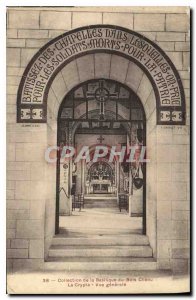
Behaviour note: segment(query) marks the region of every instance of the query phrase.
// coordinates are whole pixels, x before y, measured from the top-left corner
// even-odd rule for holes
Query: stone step
[[[112,198],[84,198],[84,202],[89,203],[94,201],[99,202],[97,201],[101,202],[105,202],[110,203],[110,202],[117,203],[117,199],[116,198],[110,199]]]
[[[118,261],[114,262],[106,261],[102,262],[90,261],[86,262],[82,261],[71,262],[67,261],[66,262],[60,261],[45,262],[44,266],[45,270],[66,271],[98,271],[126,271],[143,270],[141,271],[150,270],[155,270],[157,269],[157,265],[156,261],[152,261],[152,259],[149,259],[145,261],[141,261],[141,257],[135,261],[133,261],[131,257],[131,259],[127,259],[126,261]]]
[[[92,247],[86,246],[81,247],[71,246],[65,246],[61,245],[59,246],[53,246],[49,249],[49,253],[48,256],[51,257],[64,257],[83,256],[87,257],[100,256],[106,257],[111,256],[116,256],[114,257],[120,256],[127,257],[125,256],[134,257],[152,257],[152,250],[150,246],[97,246]]]
[[[154,262],[155,260],[154,258],[150,257],[143,257],[137,258],[139,257],[132,257],[124,256],[126,257],[120,256],[116,256],[118,257],[112,256],[108,257],[104,256],[104,257],[99,256],[95,257],[96,256],[89,257],[79,256],[75,256],[73,257],[49,257],[45,260],[48,262],[53,262],[51,261],[60,262],[101,262],[128,262],[126,263],[133,262]]]
[[[87,203],[91,203],[95,202],[100,203],[117,203],[117,199],[107,199],[99,198],[101,199],[93,198],[87,198],[89,199],[84,199],[84,202]]]
[[[111,201],[115,202],[118,200],[115,198],[105,198],[101,197],[99,198],[95,198],[91,197],[93,198],[84,198],[86,202],[90,201],[88,202],[93,201],[101,201],[99,202],[103,201],[108,202],[113,202]]]
[[[123,236],[117,235],[119,236],[106,236],[108,237],[103,236],[99,236],[88,238],[84,238],[78,237],[80,238],[64,237],[54,237],[52,243],[52,245],[107,245],[105,246],[112,245],[149,245],[148,239],[147,236],[143,235],[137,235],[131,234],[133,235],[127,235]]]
[[[101,208],[117,210],[118,208],[117,204],[100,203],[95,202],[96,203],[84,203],[84,208],[82,208],[82,210],[90,208],[94,208],[98,209]]]
[[[110,198],[112,197],[106,197],[100,196],[98,197],[99,196],[92,198],[91,197],[87,198],[84,198],[84,209],[96,208],[97,209],[101,208],[108,209],[112,209],[117,210],[118,208],[117,200],[116,197]]]
[[[115,195],[109,194],[105,195],[107,194],[99,194],[95,195],[94,194],[90,195],[84,195],[84,200],[88,200],[89,198],[89,200],[93,199],[100,200],[117,200],[117,197]]]
[[[58,236],[60,237],[64,237],[64,236],[76,238],[76,237],[80,238],[84,238],[84,237],[88,238],[105,237],[107,238],[111,236],[111,237],[115,237],[117,238],[120,236],[125,236],[134,234],[138,234],[141,235],[142,231],[141,229],[133,229],[113,228],[91,228],[82,227],[78,228],[67,228],[65,229],[61,228]]]
[[[84,202],[84,204],[92,204],[96,203],[103,204],[107,205],[112,204],[118,205],[116,200],[115,199],[113,200],[97,199],[99,200],[95,199],[85,199]]]
[[[110,198],[113,197],[118,197],[114,194],[106,193],[107,194],[101,193],[97,193],[99,194],[84,194],[84,198],[93,197],[91,198],[100,197],[106,197]]]
[[[115,211],[117,209],[118,209],[120,208],[116,205],[118,204],[114,204],[100,203],[91,203],[85,204],[84,202],[84,209],[82,206],[83,211],[85,208],[91,207],[97,209],[101,208],[105,209],[103,208],[108,209],[113,209]]]

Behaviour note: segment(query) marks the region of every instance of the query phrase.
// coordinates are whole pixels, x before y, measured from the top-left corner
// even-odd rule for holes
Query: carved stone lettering
[[[44,46],[33,58],[27,67],[22,78],[18,94],[18,122],[46,122],[47,118],[46,114],[41,112],[46,112],[47,99],[47,95],[51,82],[57,72],[67,64],[70,60],[82,55],[89,53],[102,52],[111,52],[126,57],[134,62],[143,69],[151,81],[155,92],[157,104],[157,124],[185,124],[185,107],[184,92],[182,86],[181,80],[172,62],[162,50],[155,44],[146,38],[135,32],[131,31],[115,26],[96,25],[71,31],[54,39]],[[36,105],[36,110],[32,110],[34,105]]]

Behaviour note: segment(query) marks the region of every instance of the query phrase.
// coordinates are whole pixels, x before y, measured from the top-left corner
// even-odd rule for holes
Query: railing
[[[74,195],[72,203],[72,211],[76,209],[74,208],[79,208],[79,210],[80,212],[83,207],[84,209],[84,195],[82,194],[77,194],[79,195]]]
[[[125,209],[128,213],[129,207],[129,198],[128,194],[120,194],[118,195],[119,199],[119,207],[120,213],[122,209]]]
[[[62,189],[63,190],[67,198],[69,198],[69,197],[66,192],[64,188],[62,186],[59,191],[59,195]]]

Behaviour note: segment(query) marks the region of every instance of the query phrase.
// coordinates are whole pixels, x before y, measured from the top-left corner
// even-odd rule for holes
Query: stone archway
[[[124,57],[138,65],[147,75],[153,87],[156,97],[157,119],[157,124],[184,124],[185,120],[185,108],[184,93],[179,75],[174,65],[168,57],[155,43],[135,32],[116,26],[109,25],[105,26],[101,25],[92,25],[92,26],[80,28],[56,38],[44,46],[32,59],[25,71],[19,87],[18,100],[18,107],[17,122],[33,122],[45,123],[47,119],[47,98],[51,83],[58,72],[59,72],[72,60],[90,53],[95,53],[102,52],[115,54]]]
[[[148,151],[151,163],[148,169],[146,198],[148,202],[147,209],[147,233],[156,258],[157,231],[161,228],[157,227],[157,200],[158,194],[156,186],[157,180],[157,173],[159,173],[161,167],[156,163],[161,161],[161,157],[157,155],[157,150],[161,144],[162,137],[164,133],[161,127],[157,127],[157,124],[184,124],[185,120],[184,115],[185,110],[184,95],[180,78],[175,68],[172,63],[159,47],[144,37],[134,32],[118,27],[100,25],[88,27],[90,31],[85,28],[75,30],[55,39],[40,50],[27,67],[20,85],[18,96],[18,122],[26,123],[47,123],[45,140],[46,140],[45,146],[55,144],[57,139],[57,123],[56,123],[58,112],[61,102],[64,97],[74,86],[87,80],[101,77],[107,79],[113,79],[118,81],[134,90],[143,104],[147,120],[147,144],[150,145]],[[87,37],[83,47],[88,42],[93,45],[93,49],[88,49],[80,50],[72,55],[63,56],[59,53],[61,44],[64,38],[68,39],[72,47],[76,44],[69,40],[73,35],[82,32],[106,34],[107,29],[114,30],[118,36],[108,37],[108,46],[91,42],[93,37]],[[51,182],[50,190],[44,196],[46,201],[45,230],[45,256],[54,232],[55,204],[56,184]],[[57,53],[62,61],[56,67],[50,64],[50,59],[53,59],[53,45],[57,45]],[[155,57],[156,61],[157,75],[152,60],[148,56],[147,51],[143,56],[141,49],[143,46],[148,47]],[[46,164],[46,177],[50,178],[54,178],[56,170],[50,166]],[[129,42],[134,42],[131,49],[125,39],[127,34]],[[161,95],[163,95],[163,100],[167,100],[170,105],[165,105],[161,100]],[[168,94],[164,88],[166,83],[166,86],[171,85]],[[150,59],[149,63],[144,62],[144,59]],[[47,182],[43,188],[47,190]],[[51,62],[55,64],[55,59]]]
[[[154,155],[157,144],[155,126],[156,128],[156,100],[153,87],[150,81],[143,71],[135,64],[123,57],[113,54],[106,54],[96,53],[86,55],[75,60],[66,65],[56,76],[52,84],[48,94],[48,125],[50,128],[50,133],[48,136],[48,144],[51,144],[51,140],[55,137],[57,140],[57,130],[56,126],[59,109],[61,102],[64,98],[73,88],[86,81],[98,78],[102,73],[102,78],[115,80],[130,88],[137,94],[145,110],[146,119],[147,145],[154,145],[148,147],[148,152],[151,162],[151,169],[147,170],[148,185],[146,199],[152,199],[152,195],[156,198],[156,179],[153,171],[152,164],[156,162]],[[147,216],[147,234],[153,237],[151,243],[156,245],[156,201],[152,201],[148,206],[149,212],[146,212]],[[152,218],[151,217],[150,211],[154,210],[154,214]],[[116,67],[117,62],[118,63],[118,73]],[[53,189],[56,190],[56,186],[54,185]]]

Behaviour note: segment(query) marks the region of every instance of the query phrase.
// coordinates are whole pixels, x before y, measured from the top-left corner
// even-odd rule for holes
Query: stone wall
[[[189,110],[190,106],[189,71],[189,12],[187,7],[127,7],[119,7],[114,9],[105,7],[93,8],[65,8],[53,7],[13,8],[9,7],[7,11],[7,249],[8,267],[12,270],[24,266],[28,261],[28,266],[35,266],[43,262],[44,250],[46,255],[54,230],[54,223],[51,218],[55,213],[55,168],[47,166],[44,161],[44,153],[46,145],[54,143],[56,139],[55,122],[48,120],[48,124],[36,125],[28,125],[16,124],[16,97],[19,83],[25,68],[32,57],[42,46],[55,37],[71,29],[92,24],[109,24],[122,26],[139,32],[159,45],[168,55],[175,65],[182,79],[186,97],[187,115],[187,121],[185,126],[155,126],[155,112],[151,106],[151,100],[146,104],[149,108],[148,142],[156,140],[158,145],[151,152],[153,158],[149,173],[148,182],[150,187],[153,183],[158,187],[149,196],[148,203],[149,211],[153,207],[154,218],[150,218],[147,224],[149,229],[148,233],[157,232],[157,236],[150,237],[155,256],[158,256],[158,268],[168,268],[172,267],[175,272],[187,270],[189,253],[189,172],[188,168],[189,156]],[[47,183],[48,189],[44,189]],[[151,230],[156,227],[157,231]]]

